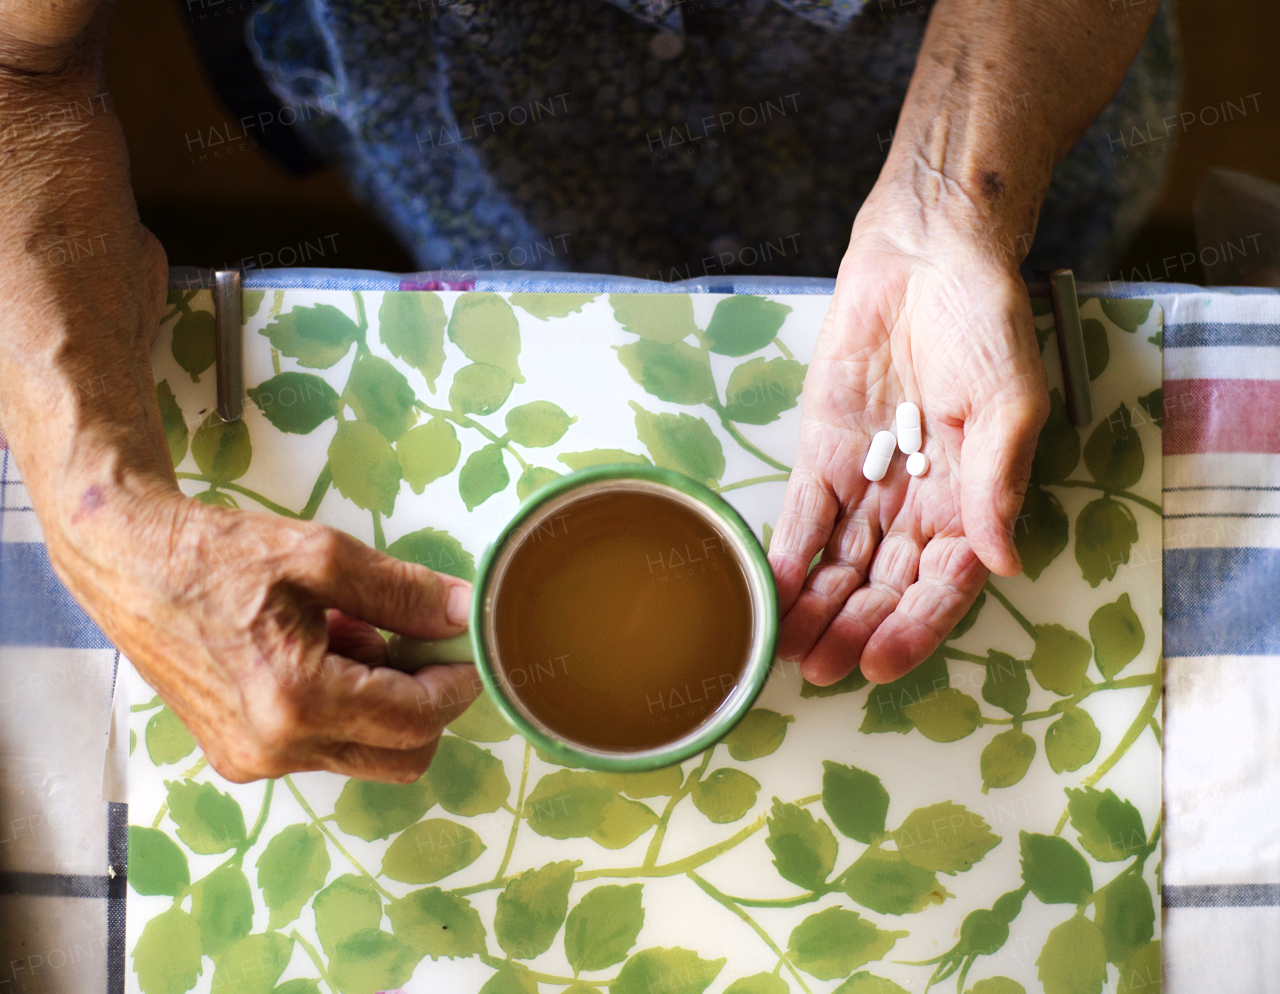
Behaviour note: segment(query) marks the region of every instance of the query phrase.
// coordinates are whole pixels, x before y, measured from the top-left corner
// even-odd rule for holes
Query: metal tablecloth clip
[[[242,416],[244,403],[242,312],[242,272],[238,269],[215,270],[214,306],[215,326],[215,351],[217,404],[216,411],[224,422],[236,421]]]
[[[1064,385],[1065,401],[1068,415],[1073,424],[1084,427],[1093,421],[1091,389],[1075,280],[1072,269],[1057,269],[1048,273],[1046,282],[1027,284],[1030,296],[1049,296],[1052,303]]]

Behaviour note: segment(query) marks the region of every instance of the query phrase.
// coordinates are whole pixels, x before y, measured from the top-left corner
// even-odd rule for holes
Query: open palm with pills
[[[888,236],[873,222],[856,226],[805,381],[798,455],[770,550],[783,618],[778,653],[784,659],[799,660],[806,680],[825,686],[859,666],[873,683],[894,680],[925,659],[963,616],[992,572],[1010,576],[1021,569],[1010,526],[1019,513],[1037,438],[1049,406],[1027,292],[1014,264],[960,239],[922,255],[918,241]],[[896,409],[905,401],[920,407],[923,459],[912,458],[897,447],[879,480],[876,459],[894,438],[873,442],[878,432],[895,432]]]

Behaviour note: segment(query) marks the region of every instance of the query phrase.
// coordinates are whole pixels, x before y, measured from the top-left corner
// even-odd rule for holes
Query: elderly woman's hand
[[[922,225],[919,205],[895,192],[879,191],[860,212],[805,383],[799,452],[770,550],[784,616],[778,652],[784,658],[801,660],[804,677],[819,685],[831,684],[860,664],[868,680],[885,683],[902,675],[931,653],[972,604],[991,571],[1008,576],[1021,569],[1010,527],[1020,508],[1039,431],[1049,410],[1043,368],[1038,351],[1028,296],[1011,253],[937,217]],[[861,471],[873,434],[893,427],[896,405],[909,400],[920,406],[928,473],[912,479],[899,451],[882,481],[868,482]],[[820,549],[823,558],[810,573],[807,567]]]

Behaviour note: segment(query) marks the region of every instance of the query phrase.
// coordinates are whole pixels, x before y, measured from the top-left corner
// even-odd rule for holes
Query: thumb
[[[1023,503],[1039,433],[1048,415],[1048,401],[1042,389],[983,404],[965,425],[960,461],[962,523],[969,545],[985,566],[997,575],[1012,576],[1020,572],[1022,565],[1014,542],[1015,524]]]

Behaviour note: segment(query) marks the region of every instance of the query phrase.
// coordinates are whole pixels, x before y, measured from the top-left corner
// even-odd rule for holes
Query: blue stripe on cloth
[[[1280,587],[1280,548],[1211,548],[1165,549],[1163,565],[1164,595],[1164,654],[1168,656],[1235,655],[1280,655],[1280,612],[1276,608],[1276,592]]]
[[[1163,342],[1166,348],[1191,348],[1233,346],[1280,346],[1280,324],[1268,323],[1193,322],[1178,324],[1169,324],[1165,326]],[[1242,376],[1248,370],[1241,370]]]
[[[46,646],[68,648],[111,648],[111,643],[76,602],[54,573],[43,544],[22,542],[0,542],[0,645]]]

